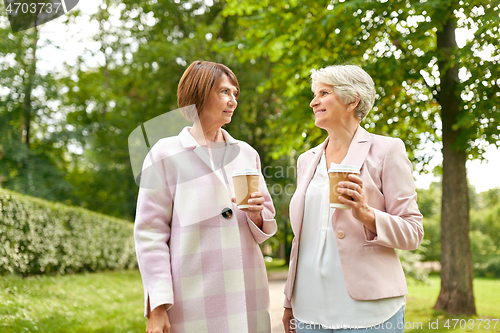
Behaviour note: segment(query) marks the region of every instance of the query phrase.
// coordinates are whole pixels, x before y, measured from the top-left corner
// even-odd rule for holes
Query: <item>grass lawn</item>
[[[500,322],[491,320],[500,318],[500,280],[496,279],[488,279],[480,278],[474,279],[474,289],[476,308],[478,316],[468,317],[448,315],[441,311],[432,310],[432,307],[437,299],[440,289],[440,281],[439,276],[430,276],[430,284],[414,283],[409,283],[409,294],[407,297],[407,303],[405,316],[406,322],[406,328],[405,332],[451,332],[455,333],[464,332],[500,332]],[[487,319],[489,320],[489,329],[484,328],[488,326]],[[421,327],[418,323],[422,323]],[[448,323],[448,327],[444,327]]]
[[[143,315],[143,292],[139,271],[121,271],[100,273],[59,276],[42,276],[27,278],[11,276],[0,277],[0,333],[42,332],[55,333],[69,332],[73,333],[84,332],[116,333],[145,332],[146,321]],[[431,276],[430,284],[410,283],[406,310],[407,332],[500,332],[500,323],[495,324],[494,318],[500,318],[500,279],[475,279],[474,284],[477,309],[479,316],[471,318],[444,315],[443,312],[432,310],[440,288],[439,276]],[[270,265],[270,270],[283,270],[282,263],[278,262]],[[485,319],[490,319],[489,329],[485,328]],[[450,328],[443,327],[448,319]],[[436,320],[439,328],[434,329]],[[482,318],[481,328],[477,329]]]
[[[286,265],[286,263],[284,259],[278,259],[274,258],[276,259],[272,259],[272,261],[265,261],[266,269],[268,273],[275,272],[287,272],[288,270],[288,265]]]
[[[96,332],[107,333],[118,332],[122,333],[135,332],[145,332],[146,321],[143,315],[143,292],[141,279],[138,271],[125,271],[57,276],[41,276],[26,278],[11,276],[0,277],[0,332],[5,333],[43,332],[51,333],[68,332],[75,333],[79,332],[84,333]]]

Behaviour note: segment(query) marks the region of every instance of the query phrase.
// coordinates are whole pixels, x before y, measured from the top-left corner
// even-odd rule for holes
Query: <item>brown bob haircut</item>
[[[240,90],[236,76],[227,66],[218,63],[203,61],[194,61],[184,72],[179,82],[177,93],[177,100],[179,108],[183,108],[182,112],[185,118],[189,121],[195,122],[194,108],[184,108],[184,107],[195,104],[198,115],[202,112],[205,105],[213,88],[221,79],[226,74],[231,83],[237,88],[237,92],[235,98],[238,99]]]

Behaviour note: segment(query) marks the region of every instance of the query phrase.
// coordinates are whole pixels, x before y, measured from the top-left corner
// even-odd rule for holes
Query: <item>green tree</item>
[[[128,153],[128,136],[137,126],[159,115],[177,108],[176,93],[179,80],[188,63],[200,59],[221,62],[233,69],[239,79],[242,90],[240,102],[232,123],[225,127],[237,138],[247,141],[259,151],[264,167],[275,160],[269,158],[267,140],[271,141],[273,136],[269,128],[269,114],[274,113],[276,96],[272,89],[257,89],[258,84],[269,76],[269,61],[254,61],[243,64],[230,52],[220,47],[222,41],[233,40],[236,30],[236,19],[220,17],[223,3],[216,1],[210,7],[201,2],[190,6],[169,1],[150,3],[131,1],[124,3],[109,0],[104,2],[92,19],[100,24],[99,32],[92,39],[101,45],[94,55],[105,59],[104,63],[96,68],[88,68],[82,58],[77,65],[66,69],[71,74],[60,81],[67,91],[63,97],[63,106],[68,114],[67,122],[73,126],[72,131],[67,137],[77,139],[84,152],[73,157],[76,164],[70,176],[82,205],[89,209],[132,220],[135,213],[135,201],[138,188],[134,183]],[[120,9],[119,24],[105,24],[110,18],[110,11]]]
[[[71,178],[83,207],[96,211],[130,220],[134,218],[138,186],[135,184],[129,159],[128,136],[136,127],[152,118],[176,108],[176,86],[184,68],[179,56],[186,48],[183,44],[183,39],[188,38],[189,32],[180,31],[179,27],[186,19],[180,4],[170,3],[166,6],[151,4],[141,7],[138,2],[128,1],[125,7],[117,1],[107,1],[103,2],[91,19],[99,24],[100,28],[97,34],[91,38],[101,46],[93,53],[88,50],[90,56],[105,59],[102,64],[94,68],[89,68],[81,57],[76,66],[66,68],[70,74],[61,81],[66,88],[66,93],[63,97],[63,106],[68,112],[67,122],[73,126],[73,134],[84,152],[74,156],[75,166],[71,174]],[[111,11],[119,12],[118,23],[110,24]],[[156,9],[155,16],[149,15]]]
[[[496,187],[483,192],[479,193],[478,197],[479,195],[478,201],[481,201],[478,205],[482,208],[490,208],[496,205],[500,204],[500,188]]]
[[[56,133],[62,124],[54,120],[53,116],[57,111],[58,85],[52,73],[43,74],[38,69],[37,55],[39,49],[45,47],[40,41],[40,34],[36,27],[13,35],[9,27],[3,9],[0,9],[0,142],[0,185],[19,192],[55,201],[72,201],[71,184],[65,178],[65,171],[67,167],[65,156],[66,149],[61,143]]]
[[[418,205],[419,209],[423,216],[428,218],[432,217],[440,212],[441,192],[441,183],[436,182],[432,182],[427,189],[417,189],[417,197]]]
[[[240,16],[239,23],[247,34],[237,42],[242,45],[233,51],[242,59],[267,55],[274,64],[270,81],[279,89],[284,101],[282,109],[283,119],[281,138],[276,141],[281,152],[303,151],[322,140],[322,133],[314,127],[312,114],[308,107],[311,96],[308,76],[310,69],[337,63],[355,63],[363,66],[374,79],[377,90],[377,101],[373,111],[363,126],[373,132],[402,138],[406,142],[409,154],[419,169],[424,169],[431,156],[417,158],[412,152],[425,146],[427,142],[442,142],[443,166],[441,233],[442,256],[441,291],[435,307],[456,314],[475,314],[475,308],[472,287],[472,269],[469,239],[469,205],[465,161],[482,155],[484,141],[497,144],[500,119],[498,104],[500,92],[498,57],[500,53],[498,24],[500,7],[497,2],[479,0],[457,1],[446,0],[420,1],[386,1],[342,0],[309,2],[298,0],[283,2],[244,0],[229,0],[225,15]],[[475,36],[459,48],[456,43],[457,28],[475,29]],[[487,57],[480,57],[478,51],[486,50],[491,54]]]

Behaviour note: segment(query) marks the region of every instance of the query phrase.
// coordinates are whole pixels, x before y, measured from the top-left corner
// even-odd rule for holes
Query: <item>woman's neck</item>
[[[205,145],[210,147],[210,142],[226,142],[222,133],[221,127],[211,127],[213,128],[203,126],[199,123],[194,123],[192,128],[190,129],[190,133],[201,146]]]
[[[327,151],[334,152],[338,152],[347,151],[354,136],[359,125],[359,122],[351,122],[349,125],[343,124],[327,129],[329,136],[329,141],[326,147]]]

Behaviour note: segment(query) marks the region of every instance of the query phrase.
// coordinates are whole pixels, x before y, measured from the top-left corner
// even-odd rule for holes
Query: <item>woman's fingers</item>
[[[350,196],[353,200],[351,201],[355,201],[359,202],[362,198],[362,193],[356,190],[344,188],[338,190],[339,193]]]
[[[263,206],[265,200],[261,191],[258,191],[251,194],[251,198],[248,201],[249,206],[248,209],[254,211],[262,211],[264,207]]]
[[[349,180],[350,180],[355,183],[358,184],[361,188],[363,187],[363,183],[361,178],[357,175],[353,174],[349,174],[348,176]]]
[[[169,320],[169,318],[164,306],[159,306],[152,311],[149,316],[147,321],[147,325],[146,332],[149,333],[170,333],[171,326]]]
[[[344,182],[344,184],[340,185],[337,191],[341,194],[338,198],[339,201],[347,206],[352,209],[355,209],[364,205],[365,201],[363,189],[357,184],[353,185],[355,183],[349,182]],[[341,195],[348,195],[351,199],[346,198]]]
[[[351,197],[353,202],[357,202],[363,204],[365,200],[364,197],[363,183],[361,178],[354,174],[348,174],[349,181],[343,181],[339,183],[338,193],[342,194],[347,195]],[[346,203],[347,199],[341,202],[347,205],[352,208],[351,203]]]
[[[351,209],[355,209],[355,207],[356,203],[352,200],[346,199],[345,197],[341,196],[338,197],[339,202],[347,206]]]
[[[248,211],[257,212],[259,212],[263,210],[264,208],[264,206],[262,205],[249,205],[248,207]]]
[[[260,197],[256,198],[252,198],[248,200],[248,203],[251,204],[263,204],[265,201],[264,197]]]
[[[295,333],[295,324],[293,320],[294,319],[293,312],[291,308],[285,308],[284,312],[283,319],[282,319],[285,331],[285,333]]]
[[[339,189],[347,189],[354,190],[360,192],[363,188],[361,187],[363,186],[356,183],[349,181],[339,182]]]
[[[263,198],[263,193],[261,191],[258,191],[251,193],[251,199]]]

